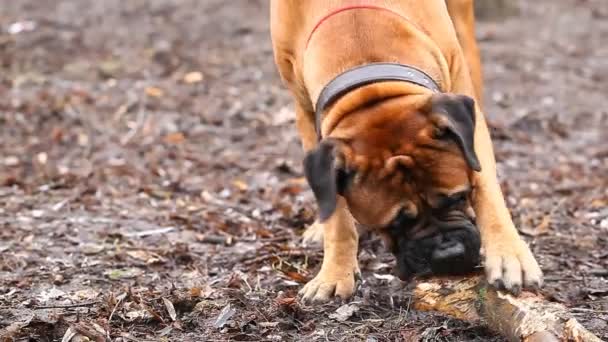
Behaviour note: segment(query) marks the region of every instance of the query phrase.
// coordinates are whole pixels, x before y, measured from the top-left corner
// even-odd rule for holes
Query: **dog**
[[[389,0],[272,0],[270,4],[270,25],[275,64],[283,81],[295,100],[296,125],[305,153],[304,172],[318,205],[319,223],[322,228],[324,257],[319,273],[300,290],[304,301],[325,302],[336,296],[345,299],[353,295],[359,271],[357,223],[379,233],[397,256],[399,272],[405,278],[418,271],[415,260],[408,260],[411,249],[417,246],[428,246],[424,259],[441,260],[465,255],[477,246],[464,234],[446,239],[449,243],[435,252],[442,241],[428,239],[447,226],[468,232],[473,221],[478,225],[487,281],[496,288],[518,294],[522,288],[539,288],[542,284],[542,272],[528,246],[518,234],[507,207],[497,178],[494,154],[489,132],[481,107],[483,89],[481,64],[474,32],[475,20],[472,0]]]

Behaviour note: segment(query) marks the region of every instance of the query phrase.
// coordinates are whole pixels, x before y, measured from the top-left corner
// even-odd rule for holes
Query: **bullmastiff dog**
[[[526,243],[520,238],[509,213],[497,178],[494,154],[489,132],[481,107],[482,87],[480,60],[474,34],[473,0],[305,0],[273,0],[270,5],[271,34],[275,61],[282,79],[295,99],[296,123],[305,152],[304,171],[319,208],[319,222],[323,235],[324,258],[319,272],[300,292],[304,300],[322,302],[335,297],[348,298],[353,294],[358,273],[358,234],[355,223],[379,233],[397,256],[399,276],[406,278],[417,271],[416,248],[425,249],[421,260],[435,266],[436,261],[455,260],[474,264],[480,241],[487,280],[493,286],[516,294],[523,288],[536,288],[542,285],[542,272]],[[476,244],[475,224],[479,227],[479,238]]]

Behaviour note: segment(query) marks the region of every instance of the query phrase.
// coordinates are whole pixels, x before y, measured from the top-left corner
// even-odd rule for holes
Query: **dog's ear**
[[[475,120],[475,103],[473,99],[464,95],[442,94],[432,96],[430,106],[431,115],[435,116],[435,129],[434,137],[438,139],[453,139],[461,150],[469,167],[476,171],[481,171],[481,166],[475,151],[474,144]]]
[[[341,167],[337,167],[336,163],[338,150],[338,144],[332,140],[324,140],[319,143],[317,148],[307,153],[304,162],[304,170],[305,176],[313,192],[319,208],[320,221],[324,221],[330,217],[335,211],[337,204],[337,196],[343,193],[347,185],[348,173]]]

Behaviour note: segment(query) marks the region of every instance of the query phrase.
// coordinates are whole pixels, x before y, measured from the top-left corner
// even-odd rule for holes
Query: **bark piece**
[[[587,342],[596,342],[602,341],[578,323],[563,305],[546,301],[541,296],[528,292],[523,292],[518,298],[497,290],[487,285],[482,275],[464,278],[437,278],[420,281],[414,291],[414,297],[415,309],[423,311],[436,311],[463,320],[474,322],[481,320],[485,321],[491,329],[501,334],[511,341],[542,342],[564,341]]]

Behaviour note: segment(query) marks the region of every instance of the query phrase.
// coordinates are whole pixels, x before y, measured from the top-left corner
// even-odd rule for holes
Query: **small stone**
[[[202,82],[204,78],[202,73],[197,71],[193,71],[195,72],[190,72],[185,75],[183,79],[184,82],[188,84],[192,84]]]
[[[63,275],[59,274],[56,274],[53,278],[53,282],[55,285],[59,285],[63,283],[65,279],[64,279]]]

